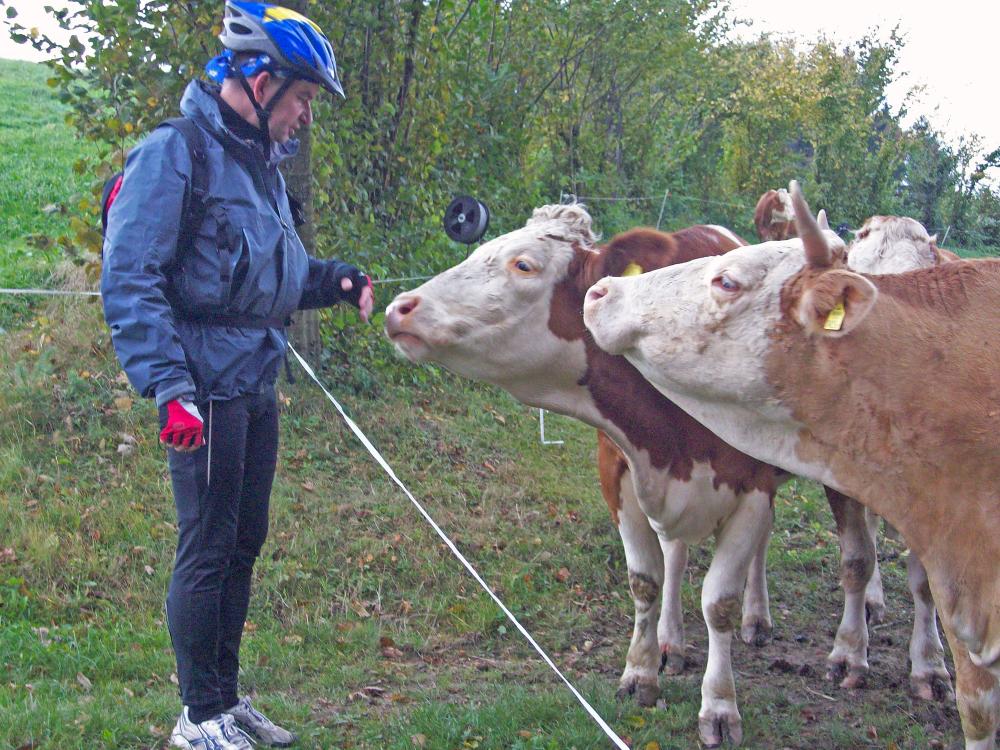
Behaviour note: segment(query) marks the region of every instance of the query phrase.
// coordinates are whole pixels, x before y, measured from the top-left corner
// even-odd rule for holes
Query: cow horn
[[[789,185],[789,189],[795,211],[795,221],[797,232],[803,243],[808,264],[817,267],[829,267],[833,261],[831,251],[820,228],[812,214],[802,194],[801,188],[796,180],[792,180]]]
[[[825,209],[820,209],[816,216],[816,220],[818,225],[821,230],[830,230],[829,224]]]

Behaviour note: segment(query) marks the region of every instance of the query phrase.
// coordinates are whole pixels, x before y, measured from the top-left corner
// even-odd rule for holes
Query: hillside
[[[315,385],[296,369],[296,383],[280,382],[284,416],[269,539],[259,560],[243,652],[242,682],[262,708],[298,730],[301,748],[561,750],[608,747],[603,735],[353,437]],[[163,606],[175,539],[175,519],[153,406],[133,393],[117,367],[98,304],[61,297],[11,315],[0,358],[0,662],[0,749],[162,748],[179,709]],[[592,704],[636,749],[696,748],[699,685],[707,651],[698,590],[712,548],[693,549],[683,594],[689,646],[687,673],[662,679],[662,705],[650,710],[613,698],[631,631],[632,605],[622,547],[596,484],[593,430],[557,415],[546,417],[547,437],[566,441],[558,447],[539,443],[538,414],[494,389],[469,384],[433,367],[413,368],[398,360],[380,334],[381,316],[370,327],[355,326],[336,311],[323,320],[330,343],[320,375],[403,480]],[[890,613],[873,634],[869,688],[848,694],[824,680],[825,660],[839,616],[838,555],[831,517],[815,485],[792,481],[781,490],[768,566],[775,640],[763,648],[733,645],[746,748],[922,748],[947,746],[961,737],[954,704],[922,704],[906,696],[906,643],[912,612],[896,542],[880,546]],[[79,151],[37,67],[0,61],[8,94],[0,109],[3,166],[1,284],[53,284],[54,254],[34,253],[19,239],[28,232],[59,230],[61,218],[40,208],[66,201],[83,186],[71,173]],[[389,302],[380,286],[378,305]]]
[[[90,152],[65,121],[67,111],[46,83],[48,72],[44,65],[21,61],[0,59],[0,84],[6,94],[0,100],[0,208],[0,287],[26,287],[44,285],[61,251],[27,241],[32,237],[56,237],[68,230],[69,221],[66,209],[69,203],[89,190],[93,176],[74,172],[74,162]],[[0,328],[8,325],[15,313],[28,309],[31,299],[0,302]]]

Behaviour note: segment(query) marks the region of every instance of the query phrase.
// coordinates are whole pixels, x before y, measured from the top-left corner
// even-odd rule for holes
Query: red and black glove
[[[369,276],[350,264],[343,263],[336,278],[336,282],[340,290],[340,297],[356,307],[360,307],[360,299],[363,292],[366,287],[371,288],[374,292],[372,282]],[[352,283],[352,288],[348,291],[343,290],[341,283],[344,278],[350,279]]]
[[[204,444],[203,431],[203,419],[195,404],[191,401],[186,399],[176,399],[166,403],[166,423],[160,434],[160,442],[171,448],[183,451],[195,450]]]

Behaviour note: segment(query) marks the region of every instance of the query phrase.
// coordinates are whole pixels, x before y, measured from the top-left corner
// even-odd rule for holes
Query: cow
[[[904,272],[937,265],[959,259],[953,252],[937,248],[935,235],[929,235],[924,226],[914,219],[908,217],[875,215],[869,218],[855,234],[855,238],[847,249],[849,267],[860,273],[880,274]]]
[[[794,220],[794,209],[787,190],[783,189],[776,190],[771,189],[762,194],[756,205],[754,215],[754,222],[757,233],[761,241],[782,240],[796,236],[796,230]]]
[[[896,527],[926,568],[929,583],[955,663],[957,701],[967,750],[993,749],[1000,716],[1000,451],[996,437],[1000,423],[1000,354],[992,341],[1000,327],[1000,259],[952,262],[902,274],[865,275],[834,265],[832,250],[841,240],[812,217],[796,182],[791,184],[800,239],[739,248],[721,257],[697,259],[632,278],[605,278],[587,290],[585,320],[599,346],[627,358],[667,397],[733,445],[762,460],[820,481],[861,501]]]
[[[581,321],[585,288],[603,275],[650,268],[722,252],[743,243],[723,227],[694,227],[668,235],[644,228],[623,233],[598,250],[589,215],[580,205],[541,207],[524,227],[480,246],[468,259],[416,289],[398,296],[386,309],[386,333],[403,355],[415,362],[434,361],[461,375],[497,384],[523,402],[573,416],[605,432],[612,439],[599,441],[601,488],[623,540],[635,610],[635,626],[618,695],[634,694],[642,705],[652,705],[658,696],[657,663],[674,672],[683,666],[683,631],[680,619],[679,586],[687,555],[686,542],[697,542],[716,531],[718,546],[703,587],[702,603],[709,634],[709,650],[699,722],[700,736],[711,747],[726,737],[739,741],[741,730],[729,654],[732,632],[739,617],[739,593],[750,570],[742,611],[741,636],[748,642],[764,641],[771,626],[764,583],[763,552],[772,521],[772,498],[783,474],[732,449],[661,396],[626,361],[597,349]],[[867,556],[863,516],[837,523],[845,552],[844,579],[854,578],[860,604],[842,624],[830,665],[846,674],[844,687],[854,686],[867,666],[864,591],[874,560],[874,547]]]
[[[877,215],[866,220],[847,248],[846,265],[855,272],[873,274],[899,273],[930,267],[959,259],[954,253],[937,247],[935,236],[929,234],[921,223],[909,217]],[[944,663],[943,650],[937,628],[936,609],[929,590],[926,572],[916,555],[911,552],[907,557],[908,583],[914,603],[914,623],[909,650],[911,666],[911,690],[916,697],[931,700],[937,694],[943,697],[950,694],[950,683]],[[884,601],[877,564],[866,589],[866,601],[879,618],[879,603]],[[873,545],[879,517],[866,510],[866,522]]]

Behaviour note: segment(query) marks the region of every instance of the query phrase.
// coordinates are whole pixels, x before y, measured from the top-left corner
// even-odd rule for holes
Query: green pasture
[[[610,743],[347,429],[318,388],[297,369],[295,383],[279,383],[285,412],[270,535],[259,563],[243,652],[243,686],[264,710],[300,733],[299,748],[561,750],[611,747]],[[163,748],[179,707],[163,607],[175,540],[174,515],[154,407],[132,392],[117,366],[97,303],[77,298],[44,299],[29,305],[0,296],[0,322],[5,328],[0,366],[0,749]],[[633,622],[623,552],[597,487],[594,431],[561,416],[546,415],[546,435],[565,444],[546,446],[539,441],[538,414],[495,389],[469,384],[435,368],[412,368],[396,358],[380,334],[381,316],[369,327],[347,325],[337,312],[325,318],[325,331],[339,330],[319,374],[417,497],[594,707],[634,748],[679,750],[698,747],[696,713],[707,645],[697,597],[712,545],[693,550],[684,595],[690,666],[685,676],[661,679],[662,705],[646,710],[614,698]],[[761,650],[734,643],[734,668],[747,748],[822,750],[841,748],[947,748],[962,737],[954,706],[917,703],[907,695],[906,642],[912,615],[898,544],[879,543],[890,613],[873,631],[869,686],[849,694],[824,679],[824,660],[839,618],[838,553],[831,516],[816,485],[793,480],[780,492],[768,566],[775,641]],[[8,93],[0,107],[0,285],[87,285],[77,269],[56,271],[60,258],[25,241],[25,235],[62,232],[65,216],[44,207],[63,205],[90,183],[72,172],[81,150],[36,66],[0,60],[0,76]]]

